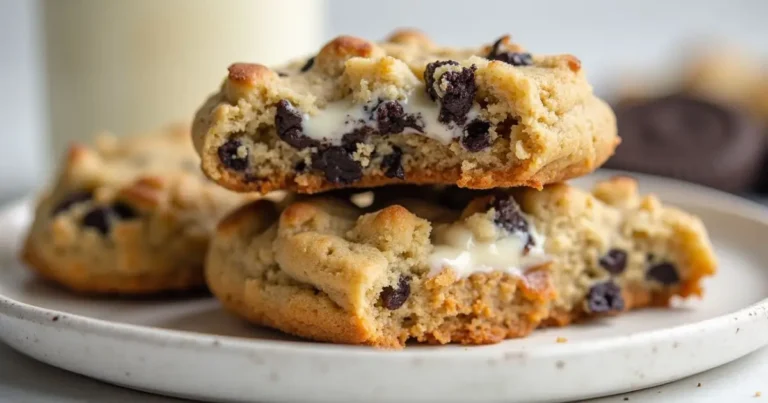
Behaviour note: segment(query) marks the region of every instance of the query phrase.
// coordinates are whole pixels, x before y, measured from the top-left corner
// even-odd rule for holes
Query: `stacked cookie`
[[[632,178],[618,178],[598,184],[590,193],[561,182],[592,172],[611,155],[619,142],[613,111],[593,94],[576,57],[531,55],[505,37],[488,46],[468,49],[441,48],[416,31],[400,31],[381,44],[351,37],[337,37],[313,56],[274,69],[257,64],[233,64],[219,92],[206,101],[195,118],[193,134],[205,174],[223,186],[238,191],[290,190],[298,194],[280,203],[258,201],[239,209],[219,223],[206,263],[208,286],[227,308],[249,321],[315,340],[402,348],[408,342],[484,344],[526,335],[535,328],[652,305],[667,305],[672,296],[701,295],[700,279],[715,272],[714,256],[704,227],[696,217],[660,203],[654,196],[640,196]],[[366,201],[352,195],[368,191]]]
[[[457,49],[438,46],[416,31],[399,31],[382,44],[351,37],[337,37],[314,55],[275,69],[256,64],[233,64],[222,86],[197,112],[191,134],[178,128],[148,137],[102,140],[92,149],[75,146],[66,160],[56,187],[40,201],[23,257],[41,274],[79,291],[133,293],[183,289],[201,285],[203,279],[226,308],[252,322],[315,340],[402,348],[408,342],[484,344],[526,335],[534,329],[651,305],[667,305],[673,296],[701,295],[701,279],[715,272],[715,260],[705,229],[698,218],[661,203],[654,195],[640,196],[634,179],[614,178],[584,192],[563,182],[592,172],[605,162],[619,143],[613,111],[593,94],[577,57],[532,55],[506,37],[479,48]],[[272,201],[251,195],[287,190],[288,196]],[[190,136],[200,157],[191,155]]]

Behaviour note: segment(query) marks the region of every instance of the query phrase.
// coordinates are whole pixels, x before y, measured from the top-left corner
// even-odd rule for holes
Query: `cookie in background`
[[[238,205],[255,197],[250,195],[233,193],[219,187],[204,177],[199,167],[200,162],[191,143],[189,129],[181,125],[173,125],[148,134],[118,138],[110,134],[99,135],[92,146],[72,145],[63,160],[57,177],[51,187],[43,193],[36,207],[34,221],[28,233],[22,255],[29,268],[41,276],[72,290],[86,293],[141,294],[185,290],[204,287],[203,262],[210,236],[219,218]]]

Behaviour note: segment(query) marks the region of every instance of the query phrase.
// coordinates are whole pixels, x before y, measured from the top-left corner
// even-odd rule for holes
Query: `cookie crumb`
[[[701,387],[702,385],[702,384],[700,381],[697,385],[697,387]]]
[[[762,395],[762,393],[760,391],[756,391],[754,396],[755,398],[763,396]]]
[[[568,341],[568,339],[564,337],[559,336],[556,338],[556,342],[559,343],[567,343]]]

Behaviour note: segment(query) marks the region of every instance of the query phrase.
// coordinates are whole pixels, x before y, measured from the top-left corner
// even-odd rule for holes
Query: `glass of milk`
[[[72,140],[88,140],[97,131],[107,130],[119,134],[133,133],[151,129],[172,121],[190,122],[196,109],[210,93],[215,92],[226,74],[228,65],[239,60],[270,65],[317,51],[324,40],[325,2],[317,0],[73,0],[46,0],[42,3],[49,116],[50,142],[54,155],[59,156]]]

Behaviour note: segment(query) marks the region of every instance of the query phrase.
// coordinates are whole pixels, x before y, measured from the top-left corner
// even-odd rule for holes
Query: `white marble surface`
[[[136,402],[161,403],[184,402],[183,400],[155,396],[106,384],[39,363],[20,354],[0,342],[0,402],[41,403],[108,402],[121,403]],[[762,349],[757,352],[730,364],[669,384],[641,391],[598,399],[590,401],[596,403],[619,402],[712,402],[759,402],[768,399],[768,349]],[[594,376],[600,376],[600,369],[596,367]],[[762,396],[756,396],[756,392],[761,392]]]

